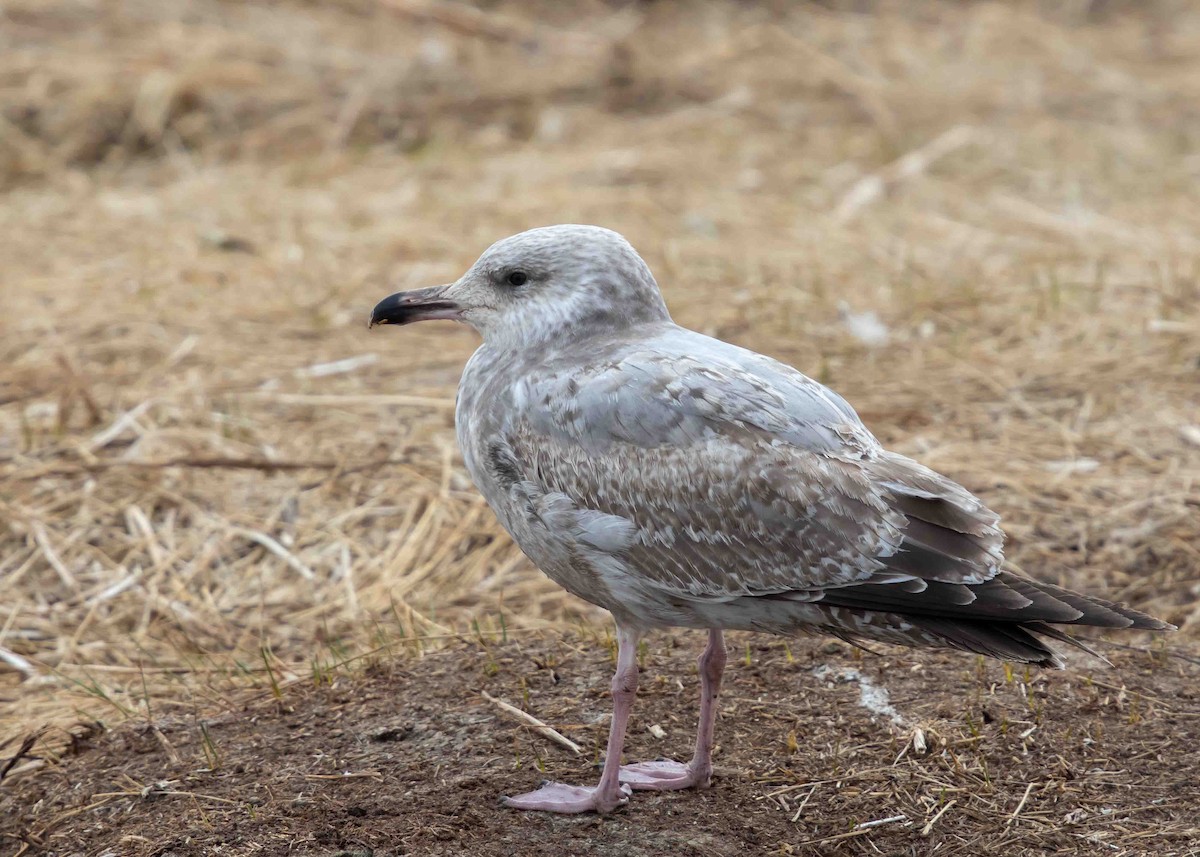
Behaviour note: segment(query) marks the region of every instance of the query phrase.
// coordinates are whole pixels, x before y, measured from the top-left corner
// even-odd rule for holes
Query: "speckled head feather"
[[[603,330],[617,330],[648,322],[670,321],[658,286],[646,264],[623,236],[606,228],[583,225],[558,225],[529,230],[494,243],[458,281],[448,287],[445,294],[462,308],[461,319],[477,329],[487,342],[500,347],[562,340]]]

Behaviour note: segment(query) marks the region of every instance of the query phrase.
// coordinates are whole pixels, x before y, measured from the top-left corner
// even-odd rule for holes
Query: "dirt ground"
[[[602,637],[459,644],[416,660],[386,658],[358,673],[335,674],[223,711],[130,724],[79,739],[71,751],[0,794],[0,841],[22,853],[170,856],[205,855],[601,855],[713,857],[732,854],[1179,855],[1200,854],[1200,763],[1192,750],[1200,737],[1200,664],[1176,658],[1114,650],[1112,670],[1073,656],[1071,671],[1006,674],[1004,666],[961,655],[891,651],[865,656],[840,644],[735,635],[721,706],[716,775],[710,791],[638,794],[612,817],[559,817],[504,809],[497,797],[534,788],[543,778],[592,782],[606,735],[612,651]],[[696,709],[695,635],[656,638],[642,657],[642,684],[627,749],[629,759],[688,755]],[[526,709],[585,748],[580,757],[505,718],[483,693]],[[876,701],[863,688],[882,688],[889,697]],[[919,730],[925,750],[912,744]]]
[[[1084,2],[447,2],[443,0],[6,0],[0,4],[0,764],[0,855],[613,853],[1004,853],[1189,854],[1197,839],[1195,683],[1200,631],[1200,6],[1175,0]],[[615,819],[552,819],[497,810],[494,796],[535,785],[538,759],[556,776],[590,780],[608,706],[607,617],[560,590],[521,557],[469,483],[453,444],[453,390],[476,336],[449,324],[367,332],[366,313],[389,292],[454,279],[496,238],[556,221],[600,223],[625,233],[649,262],[677,322],[782,359],[839,390],[883,443],[959,480],[1002,516],[1008,566],[1045,580],[1125,602],[1180,626],[1163,638],[1111,637],[1115,672],[1075,658],[1067,674],[1015,676],[968,658],[911,653],[859,660],[836,644],[758,641],[730,673],[717,787],[702,795],[640,796]],[[695,714],[694,639],[677,648],[652,640],[630,755],[684,754]],[[812,670],[829,659],[886,686],[906,726],[871,719],[854,684],[823,681]],[[533,712],[588,748],[579,759],[500,716],[481,690]],[[900,754],[915,723],[925,729],[931,752]]]

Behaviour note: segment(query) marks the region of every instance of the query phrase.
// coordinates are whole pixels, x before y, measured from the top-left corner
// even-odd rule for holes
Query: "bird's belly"
[[[552,532],[540,520],[518,504],[491,504],[502,524],[516,543],[537,568],[569,592],[595,605],[611,610],[614,606],[609,589],[600,570],[579,553],[578,548],[568,539]]]
[[[572,594],[611,613],[623,624],[649,629],[674,627],[705,628],[721,627],[720,619],[699,602],[681,598],[654,585],[652,577],[641,573],[621,557],[581,548],[577,541],[549,532],[536,518],[497,509],[497,515],[517,544],[536,566],[552,580]]]

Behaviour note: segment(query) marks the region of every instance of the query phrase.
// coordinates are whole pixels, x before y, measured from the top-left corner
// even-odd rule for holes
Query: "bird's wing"
[[[682,350],[677,342],[656,342],[541,368],[518,384],[504,423],[488,450],[490,465],[533,524],[566,539],[579,558],[634,597],[649,587],[665,602],[753,602],[763,614],[803,615],[829,633],[924,645],[934,643],[1047,666],[1061,663],[1036,635],[1074,642],[1045,623],[1163,629],[1164,623],[1126,607],[1001,570],[1003,537],[996,515],[960,485],[901,455],[884,451],[841,398],[787,366],[694,334]]]
[[[557,370],[551,365],[519,382],[513,412],[492,453],[495,465],[540,494],[565,498],[583,514],[580,526],[604,529],[587,542],[613,551],[646,582],[683,598],[724,599],[753,595],[825,601],[832,591],[854,589],[861,607],[919,598],[964,604],[977,600],[970,589],[997,577],[1003,539],[995,515],[965,489],[910,460],[884,451],[840,397],[794,370],[763,357],[696,335],[689,351],[655,342]],[[1014,608],[1031,600],[1014,591],[1004,597]]]

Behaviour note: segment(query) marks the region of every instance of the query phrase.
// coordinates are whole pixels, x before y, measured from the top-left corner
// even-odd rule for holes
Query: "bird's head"
[[[619,330],[642,323],[669,320],[669,315],[652,274],[632,246],[617,232],[596,226],[560,225],[529,230],[494,243],[455,283],[393,294],[380,302],[371,313],[370,325],[407,323],[429,319],[452,319],[471,325],[487,342],[501,347],[522,346],[535,342],[576,338],[602,331]]]

